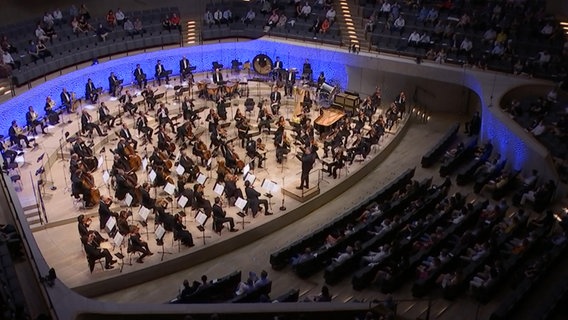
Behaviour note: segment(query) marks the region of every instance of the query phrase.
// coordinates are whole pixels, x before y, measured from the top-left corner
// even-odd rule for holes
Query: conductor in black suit
[[[213,81],[214,83],[219,85],[223,84],[223,76],[221,70],[220,70],[217,68],[214,73],[213,76]]]
[[[190,70],[191,65],[188,59],[184,56],[182,56],[184,57],[180,60],[179,65],[181,80],[183,82],[187,76],[190,81],[193,81],[193,77],[191,69]]]
[[[161,79],[164,78],[166,79],[166,84],[169,84],[169,76],[167,71],[161,63],[161,60],[158,60],[156,65],[155,66],[155,77],[157,78],[159,86],[160,84],[161,86]]]
[[[134,74],[135,78],[140,89],[145,88],[147,85],[147,77],[143,70],[141,68],[140,64],[137,64]]]
[[[307,190],[309,187],[309,174],[311,170],[312,169],[316,159],[316,154],[312,152],[311,148],[305,148],[305,151],[301,159],[302,165],[301,177],[301,181],[300,186],[296,188],[302,190],[305,187]]]

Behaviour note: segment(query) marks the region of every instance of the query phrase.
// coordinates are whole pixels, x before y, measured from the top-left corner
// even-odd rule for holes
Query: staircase
[[[183,45],[194,45],[199,43],[198,35],[199,36],[201,32],[200,30],[201,24],[197,19],[196,19],[191,19],[186,22],[186,30]]]
[[[364,37],[364,28],[360,23],[361,19],[359,16],[359,7],[355,0],[339,0],[336,10],[336,17],[342,37],[342,43],[349,47],[355,45],[358,49],[362,48],[366,48],[366,41]]]
[[[28,224],[28,226],[32,229],[36,227],[41,226],[43,223],[39,206],[36,204],[30,204],[32,205],[25,206],[23,209],[24,215]]]
[[[12,97],[10,96],[11,92],[11,82],[9,78],[4,78],[0,79],[0,96],[4,97],[5,96]]]

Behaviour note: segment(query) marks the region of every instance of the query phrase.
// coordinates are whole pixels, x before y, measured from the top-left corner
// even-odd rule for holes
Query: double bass
[[[138,171],[142,165],[142,161],[141,157],[137,154],[133,147],[128,143],[126,143],[125,148],[125,153],[128,157],[128,161],[131,171]]]
[[[89,197],[90,200],[89,203],[86,203],[86,207],[90,207],[94,206],[99,203],[100,199],[100,192],[96,186],[93,175],[91,173],[87,172],[83,172],[81,179],[83,186],[85,190],[88,190],[90,196]]]

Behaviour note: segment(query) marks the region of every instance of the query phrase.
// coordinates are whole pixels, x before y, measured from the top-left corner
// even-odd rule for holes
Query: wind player
[[[36,127],[40,124],[42,131],[43,134],[47,134],[46,133],[45,129],[46,127],[45,123],[39,120],[39,116],[35,111],[32,106],[29,106],[28,111],[26,114],[26,118],[27,126],[30,128],[34,135],[37,135],[37,131]]]
[[[188,59],[184,56],[183,56],[179,63],[180,73],[180,81],[182,82],[185,80],[186,76],[191,84],[193,81],[193,75],[191,69],[191,65]]]
[[[191,99],[187,96],[185,96],[182,105],[182,109],[183,119],[187,121],[190,121],[194,128],[196,128],[195,121],[196,120],[200,119],[199,115],[194,111],[195,104],[194,106],[193,101],[192,99]]]
[[[268,134],[271,134],[270,129],[271,131],[271,126],[272,116],[269,111],[267,107],[263,107],[263,108],[259,110],[258,117],[257,116],[259,133],[263,133],[262,132],[263,127],[268,129]]]
[[[172,121],[169,116],[169,111],[166,107],[164,103],[161,103],[156,113],[157,119],[158,117],[159,126],[163,127],[168,122],[173,132],[175,135],[176,131],[174,125]]]
[[[248,208],[251,209],[253,217],[254,218],[260,209],[260,205],[263,205],[264,207],[265,216],[272,215],[273,213],[269,211],[269,205],[267,199],[260,199],[261,194],[257,191],[254,188],[251,184],[249,180],[245,180],[245,193],[247,198],[248,204]]]
[[[115,123],[116,118],[111,115],[109,110],[105,103],[101,102],[98,110],[99,116],[99,121],[101,124],[105,124],[108,126],[108,130],[109,129],[114,126],[114,121]]]
[[[87,111],[88,110],[82,110],[81,120],[81,124],[83,133],[86,131],[89,131],[89,134],[92,134],[93,129],[96,130],[99,136],[107,136],[107,133],[103,133],[100,127],[92,121],[92,117],[91,116]]]
[[[121,95],[122,87],[122,80],[119,80],[114,73],[115,72],[111,72],[109,78],[108,77],[109,87],[109,93],[114,97],[118,97]]]
[[[156,98],[155,97],[155,93],[151,86],[147,86],[142,92],[141,94],[144,98],[148,108],[153,111],[157,102]]]
[[[69,113],[74,112],[74,110],[72,110],[72,106],[73,102],[72,99],[72,95],[67,92],[66,88],[63,88],[61,93],[60,96],[61,102],[63,106],[64,106],[68,114]]]
[[[46,117],[49,121],[50,123],[54,125],[59,123],[60,121],[59,113],[52,109],[55,107],[55,101],[53,101],[50,96],[46,97],[46,102],[44,106],[44,109]]]
[[[98,100],[99,96],[99,91],[95,86],[91,79],[89,78],[85,86],[85,99],[89,99],[90,100],[92,104],[96,104]]]
[[[158,60],[156,65],[155,66],[155,77],[156,77],[158,81],[158,85],[161,85],[161,79],[164,78],[165,78],[166,82],[166,84],[169,84],[169,76],[167,71],[161,63],[161,60]]]
[[[215,232],[221,233],[221,231],[224,227],[224,223],[229,222],[230,227],[229,232],[235,232],[239,230],[235,228],[234,218],[226,216],[226,211],[222,207],[221,197],[215,197],[214,204],[212,208],[213,218],[213,227]]]
[[[24,140],[27,148],[31,148],[28,138],[24,133],[23,135],[23,130],[18,126],[16,120],[13,120],[10,127],[8,133],[10,138],[11,144],[16,145],[20,148],[22,148],[21,142],[19,141]]]
[[[133,74],[136,80],[140,90],[141,90],[147,86],[147,77],[146,75],[139,64],[137,64]]]
[[[274,86],[272,91],[270,95],[270,103],[271,101],[270,107],[273,115],[278,115],[279,113],[280,106],[281,102],[281,95],[279,91],[278,90],[277,86]]]
[[[276,151],[275,153],[277,162],[279,164],[281,164],[284,158],[284,155],[288,153],[289,151],[290,146],[288,141],[286,137],[286,133],[282,131],[282,134],[276,135],[274,142],[275,143]]]

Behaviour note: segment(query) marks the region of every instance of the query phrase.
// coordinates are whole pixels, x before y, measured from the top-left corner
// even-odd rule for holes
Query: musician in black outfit
[[[149,250],[148,243],[142,240],[137,225],[130,229],[130,236],[128,242],[128,252],[140,252],[141,254],[136,261],[138,263],[143,263],[143,259],[144,257],[153,255],[153,253]]]
[[[28,138],[24,133],[23,135],[23,130],[18,126],[16,121],[14,120],[13,120],[9,129],[8,135],[9,133],[10,140],[13,145],[17,145],[21,148],[22,147],[20,141],[20,140],[24,140],[26,144],[27,148],[31,148]]]
[[[60,96],[61,102],[62,104],[65,108],[67,112],[67,113],[71,113],[72,105],[72,95],[67,92],[66,88],[63,88],[61,93]]]
[[[267,199],[258,199],[262,195],[258,191],[257,192],[251,184],[247,179],[245,182],[245,193],[247,198],[248,204],[248,208],[251,209],[254,218],[260,209],[260,205],[264,206],[265,215],[272,215],[272,212],[269,212],[269,205]]]
[[[174,240],[180,240],[182,244],[183,244],[187,247],[193,247],[194,245],[192,236],[190,232],[186,230],[186,226],[182,224],[182,218],[183,217],[178,214],[177,213],[174,217],[174,231],[173,229],[174,236]]]
[[[111,216],[117,218],[118,214],[110,209],[110,205],[111,206],[113,202],[111,198],[107,196],[102,196],[100,201],[99,202],[99,209],[98,209],[100,225],[100,230],[105,230],[105,227],[107,223]]]
[[[138,133],[138,134],[143,133],[145,138],[142,144],[143,145],[144,145],[149,142],[151,143],[152,142],[152,138],[153,130],[152,128],[148,126],[148,121],[143,111],[139,111],[139,115],[136,121],[136,126]]]
[[[296,188],[300,190],[304,188],[309,189],[309,174],[311,170],[312,169],[316,159],[316,154],[312,152],[312,148],[305,148],[305,151],[301,159],[302,164],[301,179],[300,186]]]
[[[296,73],[295,69],[289,71],[286,78],[285,89],[285,95],[288,96],[292,97],[293,92],[293,88],[296,80]]]
[[[213,74],[213,82],[218,85],[220,85],[224,84],[222,72],[217,68]]]
[[[108,77],[109,85],[109,92],[111,96],[116,97],[120,96],[120,92],[122,89],[122,80],[119,80],[114,73],[115,72],[111,72],[109,78]]]
[[[126,90],[125,94],[120,97],[119,100],[123,105],[122,106],[123,110],[125,113],[129,113],[133,118],[134,116],[138,109],[138,106],[133,103],[133,98],[129,90]]]
[[[161,60],[158,60],[156,65],[155,66],[155,77],[156,77],[158,81],[158,85],[161,85],[161,79],[164,78],[166,79],[166,84],[169,84],[169,73],[164,67],[161,63]]]
[[[96,104],[98,100],[99,96],[99,91],[95,86],[91,79],[89,78],[85,86],[85,98],[90,100],[92,104]]]
[[[257,150],[258,146],[262,143],[262,141],[259,137],[256,141],[250,138],[246,146],[247,157],[248,156],[251,160],[251,169],[255,170],[254,169],[255,165],[255,158],[259,159],[258,160],[258,166],[259,168],[263,168],[262,164],[265,159]]]
[[[285,132],[281,132],[283,133],[275,136],[275,140],[274,141],[276,148],[275,154],[276,156],[277,163],[280,164],[282,163],[284,156],[284,155],[288,153],[290,145],[286,139]]]
[[[302,74],[302,79],[309,80],[311,83],[313,80],[313,71],[310,64],[308,59],[306,59],[303,65]]]
[[[39,116],[34,110],[32,106],[29,106],[28,111],[27,113],[26,111],[26,122],[28,127],[30,128],[34,135],[37,135],[36,127],[40,124],[42,131],[42,133],[46,133],[45,129],[46,127],[45,123],[39,120]]]
[[[203,185],[199,184],[195,184],[193,188],[194,198],[195,199],[194,206],[203,210],[205,215],[209,218],[211,216],[212,208],[210,201],[204,197],[203,190]]]
[[[119,135],[120,137],[125,139],[127,143],[128,143],[132,144],[134,149],[136,149],[138,144],[139,143],[135,140],[130,132],[126,123],[123,123],[122,126],[121,130],[119,131]]]
[[[94,240],[95,236],[94,234],[89,234],[87,238],[81,238],[84,246],[85,252],[89,262],[89,267],[92,272],[94,268],[95,261],[105,257],[105,269],[110,269],[114,268],[113,265],[118,261],[112,259],[112,256],[108,249],[100,249],[97,244]]]
[[[326,79],[324,73],[325,72],[320,72],[320,73],[317,80],[317,91],[319,91],[324,83],[325,83]]]
[[[187,121],[191,121],[192,124],[195,129],[196,127],[194,121],[200,119],[200,118],[196,112],[194,110],[195,105],[193,104],[193,100],[190,100],[188,96],[185,96],[182,105],[182,109],[183,119]]]
[[[108,133],[103,133],[100,127],[92,121],[92,117],[90,115],[87,111],[88,110],[82,110],[81,121],[82,128],[83,134],[85,131],[89,131],[89,134],[92,134],[93,129],[96,130],[99,136],[106,136],[107,134]]]
[[[137,64],[133,74],[134,74],[134,76],[140,89],[146,88],[147,84],[147,77],[143,70],[141,68],[140,64]]]
[[[259,133],[263,133],[262,132],[263,127],[268,129],[268,134],[270,134],[272,116],[268,111],[267,107],[263,107],[259,112],[257,117],[258,123]]]
[[[46,117],[52,125],[56,125],[60,122],[60,118],[59,113],[52,109],[55,105],[55,102],[49,96],[46,98],[46,102],[44,106],[44,109]]]
[[[163,151],[167,151],[168,149],[169,138],[168,138],[163,126],[160,126],[158,129],[158,149]]]
[[[234,203],[239,197],[244,199],[242,190],[236,185],[237,177],[236,175],[226,175],[225,178],[225,187],[224,189],[225,195],[229,201],[229,205],[234,205]]]
[[[226,217],[226,212],[223,210],[220,197],[215,197],[214,202],[212,209],[214,223],[213,227],[215,231],[220,233],[224,226],[223,223],[229,222],[230,227],[229,232],[235,232],[239,230],[235,228],[234,218],[230,217]]]
[[[107,106],[106,106],[104,102],[101,102],[98,110],[99,116],[99,121],[101,124],[105,124],[107,125],[109,129],[114,126],[114,123],[116,118],[111,115],[109,110]]]
[[[281,101],[281,95],[279,91],[278,93],[278,89],[275,85],[274,88],[271,94],[270,93],[270,98],[271,106],[270,104],[271,110],[273,115],[277,115],[279,112]]]
[[[176,131],[174,125],[172,121],[169,116],[169,111],[166,107],[164,103],[161,103],[156,113],[159,123],[160,126],[164,126],[168,122],[171,127],[172,131],[175,135]]]
[[[345,165],[346,156],[345,156],[343,148],[339,148],[341,149],[336,152],[334,152],[333,158],[333,162],[331,162],[328,166],[328,170],[329,176],[333,176],[334,179],[338,178],[337,177],[337,170],[343,168]]]
[[[9,147],[5,146],[4,137],[0,135],[0,153],[1,153],[4,160],[5,164],[13,163],[14,162],[17,155],[17,152],[8,148]]]
[[[193,76],[191,68],[191,65],[188,59],[184,56],[183,56],[179,63],[180,74],[180,78],[182,82],[184,81],[186,77],[187,77],[190,82],[193,82]]]
[[[245,148],[245,143],[248,138],[249,134],[250,127],[246,118],[243,118],[236,122],[237,134],[238,137],[241,141],[241,148]]]

